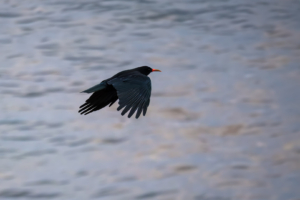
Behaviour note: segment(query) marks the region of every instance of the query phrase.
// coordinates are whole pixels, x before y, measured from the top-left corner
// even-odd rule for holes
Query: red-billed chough
[[[151,68],[147,66],[143,66],[138,68],[122,71],[108,79],[102,81],[101,83],[83,91],[85,93],[93,93],[80,108],[79,113],[86,115],[94,111],[96,111],[108,105],[110,106],[116,102],[119,98],[119,106],[117,109],[118,111],[124,108],[120,114],[123,115],[130,110],[128,117],[129,119],[137,109],[136,118],[138,118],[143,110],[144,117],[150,102],[151,90],[151,81],[148,76],[151,72],[158,71],[160,72],[160,70]]]

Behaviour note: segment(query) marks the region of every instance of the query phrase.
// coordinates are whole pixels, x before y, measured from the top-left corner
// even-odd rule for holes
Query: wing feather
[[[137,109],[136,118],[139,118],[140,115],[143,110],[143,115],[145,116],[148,107],[150,102],[151,90],[151,81],[149,77],[137,72],[137,73],[130,75],[132,76],[114,78],[108,81],[107,80],[108,85],[111,85],[116,89],[118,98],[119,98],[119,106],[117,109],[118,111],[122,109],[121,115],[122,115],[126,114],[130,109],[130,111],[128,115],[129,118],[134,114]]]
[[[108,105],[110,106],[118,99],[117,92],[114,87],[110,86],[108,86],[105,88],[100,90],[93,93],[90,97],[90,98],[86,100],[86,101],[82,106],[81,104],[79,112],[80,114],[84,114],[86,115],[97,110],[101,109],[106,106]]]
[[[137,91],[133,90],[128,93],[124,92],[120,95],[118,93],[119,98],[123,100],[120,100],[119,102],[120,106],[119,107],[117,110],[120,110],[121,109],[128,104],[136,97],[137,93]]]
[[[136,116],[136,118],[140,118],[139,117],[144,107],[147,102],[147,100],[145,101],[141,101],[140,105],[138,106],[138,110]],[[146,91],[147,95],[149,95],[149,91],[148,90]]]
[[[140,108],[140,104],[144,102],[145,102],[144,96],[145,98],[146,94],[145,96],[146,92],[146,90],[143,91],[143,92],[135,102],[132,106],[132,109],[131,109],[129,114],[128,117],[131,117],[134,113],[136,110]],[[136,116],[138,119],[138,114]]]
[[[128,98],[130,99],[123,104],[126,105],[126,106],[122,112],[121,114],[123,115],[130,110],[132,106],[137,99],[139,94],[138,93],[136,90],[135,93],[130,97]]]

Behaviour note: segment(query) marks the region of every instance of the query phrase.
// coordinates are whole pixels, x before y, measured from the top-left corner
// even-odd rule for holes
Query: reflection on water
[[[262,0],[244,1],[230,0],[224,1],[190,0],[180,1],[164,0],[128,1],[70,0],[24,1],[12,0],[2,2],[0,12],[0,61],[0,111],[0,199],[141,199],[250,200],[283,199],[295,200],[299,198],[300,168],[300,106],[300,75],[299,66],[300,50],[299,1]],[[78,115],[78,108],[88,96],[79,92],[122,70],[143,65],[161,69],[163,73],[151,75],[153,90],[151,102],[147,115],[137,120],[123,117],[116,110],[117,105],[86,116]]]

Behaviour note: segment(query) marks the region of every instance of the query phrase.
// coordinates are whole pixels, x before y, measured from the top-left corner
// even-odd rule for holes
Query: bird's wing
[[[81,104],[79,112],[81,114],[85,114],[85,115],[97,110],[98,110],[110,104],[109,106],[111,106],[118,98],[116,90],[111,86],[109,86],[104,89],[97,91],[92,94],[89,99],[86,100],[86,104],[85,102],[82,106]]]
[[[140,117],[139,116],[143,110],[143,115],[145,116],[148,107],[150,103],[151,89],[151,81],[149,77],[141,74],[131,74],[131,75],[124,77],[119,77],[108,81],[107,83],[111,85],[117,90],[117,94],[119,99],[119,106],[117,109],[118,111],[124,108],[124,109],[121,114],[122,115],[123,115],[130,110],[128,117],[130,118],[134,113],[137,109],[136,118]]]

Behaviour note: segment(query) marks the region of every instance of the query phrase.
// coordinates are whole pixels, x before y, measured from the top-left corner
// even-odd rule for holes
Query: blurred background
[[[108,199],[124,200],[141,199],[175,200],[300,200],[300,66],[300,3],[296,0],[145,0],[120,1],[94,0],[2,0],[0,9],[0,199],[59,199],[63,200]],[[147,117],[129,119],[116,111],[117,103],[112,107],[84,116],[78,115],[78,108],[90,95],[78,93],[121,71],[143,65],[159,69],[163,73],[152,73],[152,95]]]

